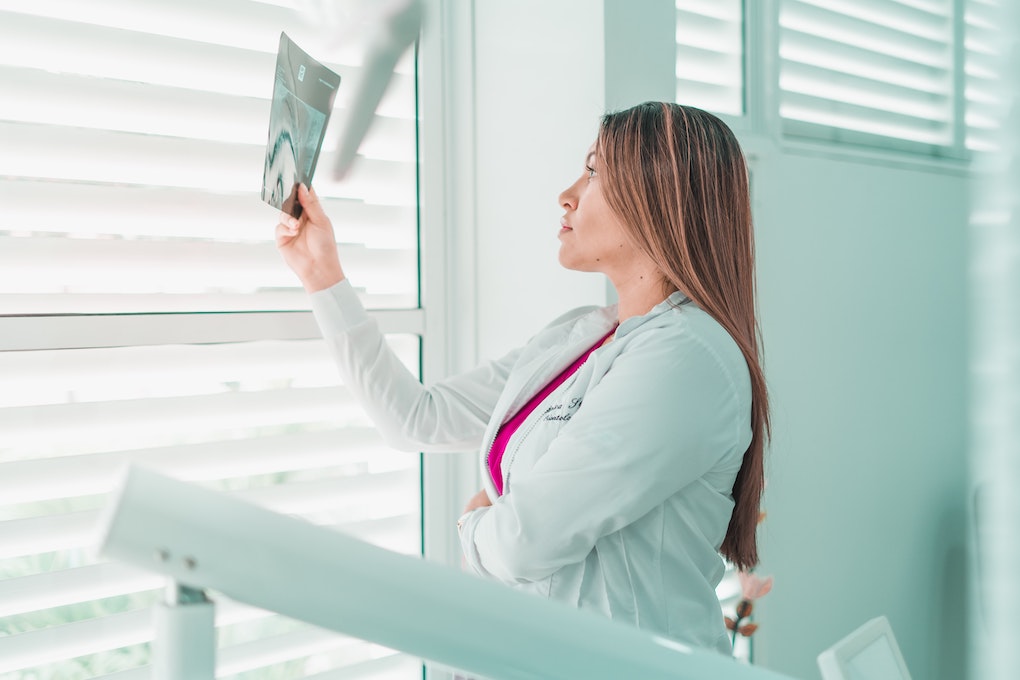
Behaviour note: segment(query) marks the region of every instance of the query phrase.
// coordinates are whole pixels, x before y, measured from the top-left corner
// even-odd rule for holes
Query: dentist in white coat
[[[570,270],[604,273],[615,287],[620,303],[611,307],[575,309],[541,327],[526,345],[466,373],[429,386],[421,385],[390,351],[378,327],[362,307],[340,264],[333,229],[313,191],[302,187],[298,197],[305,210],[299,220],[283,214],[276,228],[277,247],[311,296],[314,313],[346,385],[358,397],[390,445],[412,451],[479,450],[485,486],[468,504],[457,525],[466,559],[472,571],[527,592],[589,610],[692,645],[731,652],[715,588],[724,573],[724,557],[743,569],[757,564],[756,527],[763,484],[763,451],[768,432],[768,402],[759,353],[752,224],[746,164],[736,139],[724,123],[705,111],[669,103],[650,102],[605,116],[579,176],[560,196],[559,262]]]

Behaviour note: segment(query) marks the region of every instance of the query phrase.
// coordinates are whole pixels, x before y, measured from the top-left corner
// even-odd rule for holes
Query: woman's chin
[[[558,258],[560,265],[564,268],[572,271],[583,272],[594,272],[598,270],[590,265],[590,264],[576,258],[572,258],[561,249]]]
[[[563,268],[570,270],[578,271],[577,264],[574,259],[570,257],[568,253],[565,253],[562,246],[558,254],[558,261]]]

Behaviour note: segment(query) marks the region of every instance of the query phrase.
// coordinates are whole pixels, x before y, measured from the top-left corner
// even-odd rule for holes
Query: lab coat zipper
[[[485,446],[482,450],[486,451],[484,462],[486,471],[491,470],[491,462],[494,443],[500,429],[535,395],[530,392],[535,384],[546,384],[558,375],[558,372],[546,377],[544,371],[561,355],[555,355],[546,359],[541,367],[543,370],[532,373],[531,377],[518,392],[514,400],[504,412],[501,424],[493,430],[490,436],[486,439]],[[507,487],[507,479],[503,478],[503,489],[505,494]],[[529,395],[522,399],[520,395]],[[539,378],[545,381],[540,383]]]
[[[503,494],[507,493],[509,489],[510,472],[517,454],[525,441],[537,426],[544,418],[545,412],[540,413],[537,407],[534,413],[539,413],[538,417],[533,419],[526,431],[519,437],[514,437],[516,443],[510,456],[506,463],[506,474],[503,478]],[[577,381],[577,374],[583,368],[583,364],[570,378],[569,380],[554,391],[547,399],[552,397],[561,391],[569,391]]]

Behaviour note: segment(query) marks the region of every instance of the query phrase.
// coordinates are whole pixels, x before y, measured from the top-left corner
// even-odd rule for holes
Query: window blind
[[[47,329],[28,341],[0,341],[0,447],[0,679],[148,678],[152,636],[151,606],[162,594],[160,578],[91,555],[96,517],[125,463],[146,465],[403,552],[421,552],[421,501],[419,457],[388,451],[342,385],[307,313],[307,299],[271,243],[277,213],[259,200],[276,50],[281,29],[342,75],[336,114],[340,116],[359,76],[358,45],[338,50],[290,3],[247,0],[39,0],[29,3],[0,0],[0,319],[6,329]],[[384,100],[351,178],[339,184],[329,177],[337,126],[330,126],[314,184],[336,226],[345,268],[370,309],[401,310],[419,307],[414,62],[406,58]],[[260,679],[339,674],[346,678],[420,678],[420,663],[371,644],[338,636],[217,597],[218,677]],[[383,311],[390,343],[413,372],[420,371],[421,325],[417,315]],[[151,329],[174,327],[164,340]],[[79,338],[83,321],[88,324],[88,342]]]
[[[293,276],[281,269],[271,238],[276,212],[258,200],[279,31],[305,38],[308,52],[322,42],[293,9],[247,0],[226,0],[219,3],[110,0],[91,3],[50,0],[28,3],[0,1],[0,71],[5,92],[0,101],[0,193],[0,313],[154,310],[266,308],[287,309],[308,307]],[[365,302],[374,308],[417,307],[414,74],[406,64],[382,106],[355,173],[341,184],[329,176],[338,127],[330,125],[314,184],[338,229],[353,281],[364,287]],[[336,97],[340,115],[359,75],[357,63],[330,63],[345,78]]]
[[[781,0],[779,22],[779,110],[785,133],[834,141],[872,145],[941,154],[954,144],[954,85],[953,0]]]
[[[1001,59],[1003,34],[1000,22],[1001,1],[993,0],[965,0],[965,57],[966,147],[975,151],[991,151],[998,147],[999,109],[1003,105],[1002,96],[1003,88],[997,68],[997,60]]]
[[[677,102],[698,107],[717,113],[739,116],[745,113],[743,2],[739,0],[677,0],[676,33],[676,56]]]
[[[122,466],[131,462],[204,484],[325,526],[331,526],[393,549],[416,553],[421,539],[418,457],[387,452],[359,407],[333,378],[331,361],[321,340],[11,352],[0,353],[4,389],[0,527],[0,659],[0,671],[40,677],[90,677],[147,661],[152,616],[147,609],[160,595],[160,578],[113,563],[96,562],[89,555],[97,517]],[[269,678],[284,671],[292,678],[330,660],[339,665],[390,656],[370,645],[328,635],[269,614],[222,602],[218,606],[220,676],[232,676],[231,668],[255,669],[265,662]],[[409,366],[416,366],[419,348],[417,336],[391,336],[390,341]],[[236,647],[275,647],[273,655],[253,657]]]

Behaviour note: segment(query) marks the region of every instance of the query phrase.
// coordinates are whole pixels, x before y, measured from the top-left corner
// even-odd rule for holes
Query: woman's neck
[[[618,298],[618,319],[621,324],[629,318],[646,314],[654,307],[665,300],[675,289],[667,284],[659,273],[653,270],[635,273],[626,277],[610,278],[616,290]]]

